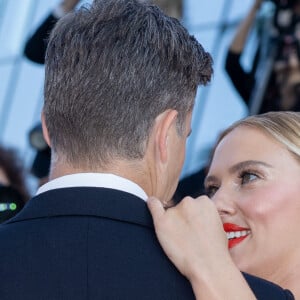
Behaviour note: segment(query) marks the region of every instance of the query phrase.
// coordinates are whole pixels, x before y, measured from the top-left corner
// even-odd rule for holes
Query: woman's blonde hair
[[[216,145],[217,146],[224,137],[229,133],[236,128],[241,126],[245,126],[255,128],[267,134],[273,138],[284,146],[300,161],[300,112],[282,111],[277,111],[275,112],[269,112],[262,114],[247,117],[238,121],[234,123],[221,134]]]

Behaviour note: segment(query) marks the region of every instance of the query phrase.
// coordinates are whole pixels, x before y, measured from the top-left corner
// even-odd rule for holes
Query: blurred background
[[[154,1],[169,13],[180,19],[188,29],[212,55],[214,62],[214,74],[212,82],[204,88],[199,89],[192,124],[193,132],[188,142],[186,159],[181,177],[188,176],[205,166],[211,150],[220,132],[233,122],[247,115],[249,111],[245,102],[234,87],[225,69],[225,59],[230,45],[239,25],[244,19],[256,1],[252,0],[213,0],[207,1],[191,0]],[[31,172],[38,148],[43,146],[30,144],[29,133],[39,124],[43,98],[44,67],[42,63],[34,62],[24,54],[24,46],[38,27],[59,4],[60,0],[0,0],[0,126],[0,144],[6,147],[15,148],[24,164],[25,170],[29,172],[27,178],[31,193],[35,191],[39,178]],[[249,33],[241,62],[245,70],[250,70],[258,41],[257,27],[261,26],[259,20],[270,17],[274,12],[274,3],[270,1],[263,1],[253,27]],[[85,3],[90,1],[79,1],[77,7]]]

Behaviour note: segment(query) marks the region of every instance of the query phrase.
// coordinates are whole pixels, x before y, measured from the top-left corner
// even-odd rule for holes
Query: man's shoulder
[[[132,194],[126,192],[108,188],[88,187],[73,187],[69,188],[64,188],[56,189],[41,193],[29,200],[29,201],[20,213],[7,223],[13,223],[28,220],[56,217],[65,217],[69,216],[78,217],[96,217],[135,223],[144,226],[153,228],[152,218],[147,208],[145,201]]]
[[[78,295],[82,295],[85,288],[89,285],[89,293],[92,299],[120,299],[124,297],[124,292],[131,299],[194,299],[192,290],[188,281],[181,275],[164,254],[158,242],[153,228],[148,224],[142,207],[146,207],[142,200],[118,193],[119,199],[110,205],[106,203],[97,204],[99,211],[93,212],[95,202],[89,202],[90,197],[84,197],[85,207],[93,208],[78,217],[78,209],[81,209],[80,203],[73,203],[71,195],[75,192],[79,200],[82,196],[77,191],[63,191],[63,194],[68,195],[67,199],[59,197],[64,202],[75,205],[75,209],[69,208],[67,216],[55,207],[60,202],[55,200],[55,196],[62,193],[57,191],[51,195],[45,195],[32,199],[20,217],[0,226],[0,239],[5,236],[0,248],[5,253],[0,259],[0,264],[5,260],[4,265],[5,271],[9,276],[1,283],[10,288],[13,281],[21,282],[19,287],[28,297],[34,293],[53,293],[59,290],[56,282],[63,282],[68,288],[64,289],[65,299],[80,299],[75,294],[69,295],[75,285]],[[47,275],[49,284],[42,280],[41,272]],[[22,270],[22,276],[29,279],[22,282],[19,270]],[[52,210],[48,206],[49,202],[53,205]],[[124,199],[123,204],[115,206]],[[106,194],[101,191],[101,197]],[[99,197],[93,200],[101,201]],[[37,285],[39,290],[34,290]]]

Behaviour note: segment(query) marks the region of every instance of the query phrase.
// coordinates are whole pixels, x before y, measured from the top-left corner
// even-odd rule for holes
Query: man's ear
[[[51,144],[48,131],[45,120],[44,112],[42,111],[41,115],[42,129],[44,138],[49,147],[51,148]]]
[[[156,140],[157,142],[157,148],[159,157],[162,162],[166,162],[168,158],[168,146],[169,141],[172,137],[172,130],[176,129],[176,121],[178,113],[176,110],[167,110],[158,116],[158,128]]]

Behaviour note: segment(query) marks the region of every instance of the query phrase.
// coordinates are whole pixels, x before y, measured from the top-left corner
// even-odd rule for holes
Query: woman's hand
[[[222,224],[215,206],[211,200],[205,195],[195,199],[190,197],[186,197],[176,206],[165,210],[163,206],[159,200],[155,198],[149,198],[147,202],[150,211],[152,215],[157,236],[165,252],[170,259],[176,266],[182,274],[191,279],[195,276],[199,268],[203,271],[205,269],[211,269],[212,265],[216,263],[217,259],[220,257],[224,258],[229,256],[227,248],[227,239]]]
[[[211,200],[206,196],[202,196],[195,199],[188,197],[184,198],[177,206],[167,209],[165,209],[160,201],[155,198],[149,198],[147,202],[148,206],[153,218],[156,233],[160,243],[166,254],[183,275],[187,277],[191,283],[195,296],[197,300],[207,299],[214,300],[222,300],[226,299],[237,300],[252,300],[256,299],[244,278],[231,259],[227,247],[227,239],[222,224],[215,206]]]

